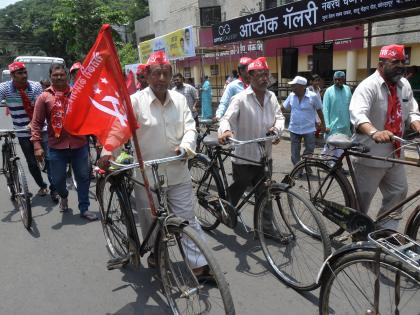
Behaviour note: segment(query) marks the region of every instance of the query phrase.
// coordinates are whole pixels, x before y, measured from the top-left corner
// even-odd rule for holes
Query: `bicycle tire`
[[[21,218],[25,228],[29,230],[31,228],[32,220],[31,202],[30,200],[28,186],[26,177],[22,166],[19,159],[17,159],[12,163],[11,178],[13,178],[13,182],[15,194],[15,198],[16,204],[20,213]]]
[[[121,195],[117,190],[116,186],[112,183],[112,179],[103,177],[99,177],[97,180],[96,191],[96,195],[98,200],[101,217],[101,223],[106,243],[106,247],[112,259],[113,258],[122,258],[127,256],[129,252],[129,240],[126,215],[127,211],[125,203]]]
[[[319,312],[322,315],[333,314],[376,314],[373,306],[374,302],[375,284],[377,263],[376,259],[377,251],[373,249],[353,252],[344,255],[331,264],[326,266],[327,269],[321,279],[322,287],[321,285]],[[380,262],[379,293],[379,310],[378,314],[384,315],[389,314],[395,314],[418,315],[419,310],[420,288],[420,273],[411,269],[395,258],[381,252],[379,262]],[[396,312],[393,306],[397,292],[395,292],[395,288],[399,288],[399,306],[401,306],[400,313]],[[400,272],[400,280],[396,287],[393,283],[394,278],[391,274]],[[406,295],[401,294],[403,289],[407,289]]]
[[[420,241],[420,205],[418,205],[414,210],[407,221],[405,229],[405,234],[408,236],[412,239],[418,242]]]
[[[226,197],[223,183],[216,167],[214,166],[209,166],[208,162],[203,159],[201,159],[202,166],[206,164],[206,170],[201,180],[197,183],[192,182],[196,198],[196,204],[193,208],[199,223],[204,231],[210,231],[218,227],[221,221],[220,217],[221,213],[220,207],[218,206],[219,200],[225,200]],[[235,220],[237,217],[231,219]]]
[[[192,182],[197,185],[203,178],[206,172],[205,172],[208,166],[208,164],[206,160],[199,158],[197,155],[193,158],[188,160],[188,168],[190,172]]]
[[[305,195],[322,214],[323,206],[320,201],[320,194],[317,195],[317,200],[314,198],[325,177],[330,172],[331,168],[323,162],[308,160],[302,160],[294,167],[289,176],[293,179],[293,186],[297,188],[304,197]],[[346,177],[340,172],[334,172],[330,174],[331,177],[324,184],[321,192],[324,197],[322,199],[327,201],[331,201],[356,209],[356,198],[352,186]],[[324,222],[328,233],[331,238],[337,237],[345,231],[335,223],[325,217]],[[306,168],[310,168],[312,170],[312,174],[306,173]],[[312,183],[316,185],[316,187],[311,187]],[[299,174],[306,174],[303,176],[299,176]]]
[[[162,280],[163,290],[173,314],[235,314],[234,305],[228,284],[220,267],[211,253],[209,248],[193,229],[189,226],[182,227],[173,225],[169,225],[165,227],[166,234],[162,231],[159,235],[158,242],[158,262],[160,275]],[[199,282],[193,272],[187,257],[191,260],[196,260],[184,245],[186,243],[193,243],[204,257],[211,273],[216,281],[216,285],[206,281]]]
[[[276,277],[295,290],[306,291],[313,290],[319,286],[316,281],[318,273],[324,261],[331,254],[331,244],[324,224],[318,212],[310,202],[292,189],[286,189],[282,188],[278,185],[273,185],[270,189],[270,197],[276,202],[272,202],[272,216],[268,214],[269,208],[266,208],[268,200],[268,194],[266,194],[259,200],[256,213],[254,215],[254,225],[255,231],[267,261]],[[317,237],[307,233],[297,221],[294,213],[299,207],[300,215],[307,218],[307,225],[310,225],[312,229],[317,231]],[[264,218],[270,218],[271,222],[270,228],[264,227]]]
[[[4,143],[3,142],[2,149],[2,167],[3,173],[6,178],[7,187],[9,192],[10,197],[11,201],[15,199],[15,192],[13,183],[11,178],[10,169],[10,151],[6,144]]]

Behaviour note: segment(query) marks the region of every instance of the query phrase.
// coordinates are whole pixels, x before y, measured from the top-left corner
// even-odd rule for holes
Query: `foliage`
[[[102,24],[107,23],[114,25],[124,25],[124,30],[130,33],[134,32],[134,22],[148,14],[147,0],[23,0],[0,10],[0,68],[11,62],[16,55],[43,55],[63,57],[69,64],[76,60],[83,60],[93,43]],[[132,46],[122,44],[123,40],[115,31],[113,36],[118,48],[122,50],[119,55],[125,60],[133,60],[134,56]]]
[[[139,57],[137,49],[130,43],[125,43],[127,44],[117,45],[118,53],[121,65],[123,67],[124,65],[138,63],[139,61]]]

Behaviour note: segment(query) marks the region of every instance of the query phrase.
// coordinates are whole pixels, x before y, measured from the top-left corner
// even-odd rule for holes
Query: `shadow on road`
[[[113,313],[107,313],[107,315],[133,315],[137,314],[160,315],[170,314],[171,312],[167,304],[166,299],[161,292],[161,283],[156,274],[155,270],[142,267],[136,268],[130,266],[120,269],[123,274],[122,280],[128,284],[112,289],[113,293],[130,286],[136,293],[137,297],[136,301],[129,303],[119,310]],[[117,270],[112,272],[118,272]]]

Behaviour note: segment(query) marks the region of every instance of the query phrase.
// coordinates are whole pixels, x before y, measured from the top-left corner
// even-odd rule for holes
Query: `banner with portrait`
[[[188,57],[194,57],[195,55],[194,35],[192,25],[187,27],[183,28],[159,37],[146,41],[139,43],[139,50],[141,63],[145,63],[152,52],[163,50],[166,54],[170,60],[182,59]]]

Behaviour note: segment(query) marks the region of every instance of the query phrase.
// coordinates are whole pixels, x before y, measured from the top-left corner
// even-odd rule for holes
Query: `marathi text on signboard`
[[[213,43],[217,45],[233,42],[294,32],[307,29],[319,28],[328,25],[351,20],[356,23],[365,19],[406,9],[420,8],[420,0],[389,0],[385,1],[375,0],[313,0],[311,1],[300,1],[247,16],[227,21],[213,25]]]
[[[168,34],[146,41],[139,43],[140,58],[141,62],[145,63],[152,52],[163,50],[166,54],[170,60],[172,60],[195,56],[195,50],[193,34],[193,30],[192,26],[190,26],[185,28],[177,30]]]

